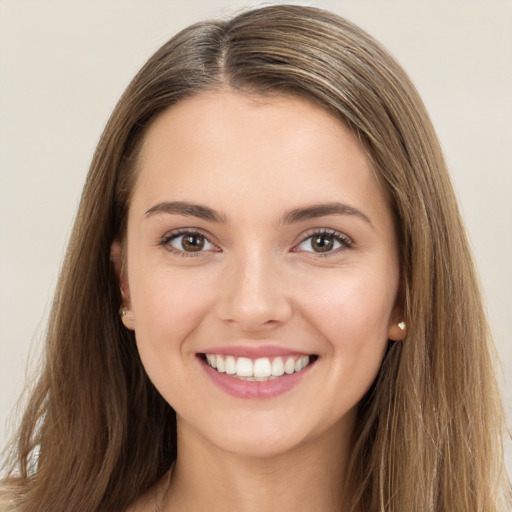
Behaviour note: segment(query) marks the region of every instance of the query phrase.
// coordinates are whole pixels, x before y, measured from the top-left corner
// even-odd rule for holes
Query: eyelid
[[[187,234],[199,235],[205,238],[210,244],[214,246],[216,250],[215,252],[220,252],[219,244],[214,241],[212,236],[203,231],[202,229],[193,227],[188,227],[186,228],[180,228],[169,231],[161,237],[157,244],[168,251],[177,255],[186,257],[193,256],[199,256],[203,253],[213,252],[211,250],[191,251],[184,251],[177,249],[169,243],[174,239]]]
[[[353,247],[354,243],[350,237],[341,232],[331,228],[313,228],[300,235],[299,241],[295,243],[292,249],[292,252],[301,252],[313,254],[316,256],[326,257],[333,256]],[[334,250],[325,252],[301,251],[298,247],[306,241],[316,235],[331,235],[341,243],[342,247]]]
[[[332,256],[352,247],[354,244],[351,238],[345,234],[337,230],[330,228],[312,228],[301,234],[298,240],[292,247],[291,252],[300,252],[309,253],[324,257]],[[199,256],[203,253],[212,252],[211,250],[203,251],[183,251],[168,245],[170,241],[186,234],[199,235],[205,238],[215,248],[215,252],[222,252],[218,243],[211,234],[207,233],[200,228],[192,227],[180,228],[168,232],[161,237],[157,245],[161,246],[170,252],[182,256]],[[325,253],[310,251],[301,251],[298,247],[307,240],[316,235],[331,235],[341,243],[342,247]]]

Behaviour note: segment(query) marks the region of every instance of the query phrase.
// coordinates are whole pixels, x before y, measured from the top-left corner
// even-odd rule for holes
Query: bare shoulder
[[[164,499],[169,479],[169,475],[167,472],[156,484],[143,495],[138,498],[125,512],[158,512],[163,499]]]

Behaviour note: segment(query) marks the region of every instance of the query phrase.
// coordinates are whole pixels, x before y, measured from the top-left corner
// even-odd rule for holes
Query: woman
[[[206,22],[187,28],[162,47],[135,77],[116,107],[95,153],[57,291],[48,331],[46,364],[23,421],[3,493],[6,510],[34,511],[341,510],[497,511],[504,509],[506,485],[501,453],[502,414],[490,357],[490,339],[469,250],[439,145],[422,103],[404,72],[374,40],[352,24],[324,11],[304,7],[274,6],[245,13],[227,22]]]

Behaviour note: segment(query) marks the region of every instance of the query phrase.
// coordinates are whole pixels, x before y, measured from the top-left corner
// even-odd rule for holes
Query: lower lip
[[[251,399],[267,399],[276,397],[289,391],[297,385],[308,374],[310,369],[314,362],[309,365],[299,372],[288,375],[288,374],[266,381],[248,381],[239,379],[231,376],[225,373],[221,373],[210,367],[200,356],[199,360],[205,372],[215,384],[222,390],[230,395],[238,398]]]

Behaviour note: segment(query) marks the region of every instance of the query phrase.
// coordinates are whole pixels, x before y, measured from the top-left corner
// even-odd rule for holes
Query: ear
[[[121,319],[126,328],[134,330],[135,324],[135,316],[131,309],[131,302],[129,285],[123,255],[122,246],[119,240],[115,240],[111,246],[110,259],[114,267],[115,272],[118,279],[122,300],[120,311]]]

